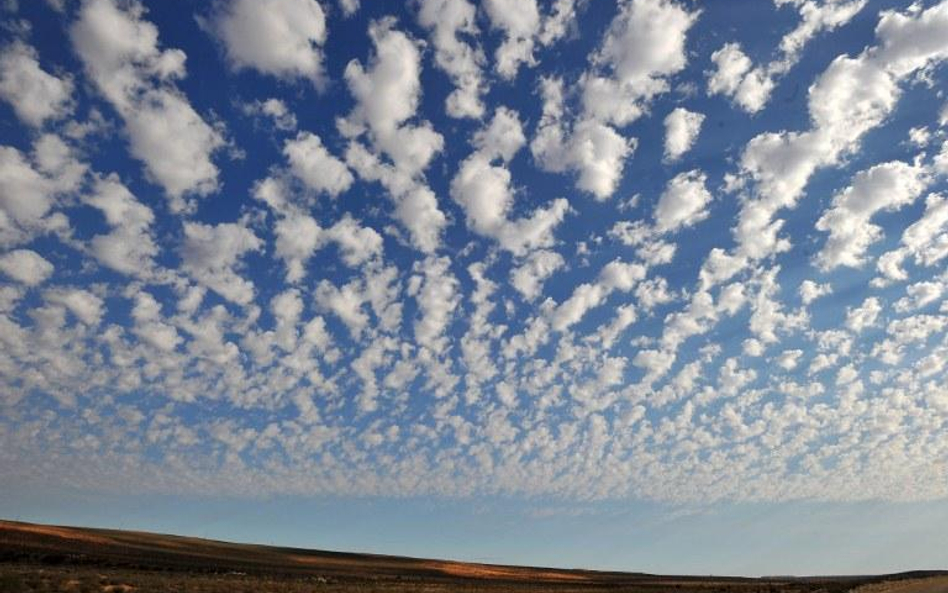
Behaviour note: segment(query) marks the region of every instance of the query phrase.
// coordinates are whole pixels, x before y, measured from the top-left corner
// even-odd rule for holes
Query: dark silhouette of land
[[[289,592],[319,591],[332,592],[378,591],[417,592],[516,592],[520,591],[674,593],[845,593],[859,588],[859,593],[948,593],[948,571],[925,571],[877,576],[805,577],[772,577],[758,578],[689,576],[663,576],[650,574],[510,566],[231,543],[196,538],[131,531],[67,527],[0,521],[0,593],[27,591],[117,591]]]

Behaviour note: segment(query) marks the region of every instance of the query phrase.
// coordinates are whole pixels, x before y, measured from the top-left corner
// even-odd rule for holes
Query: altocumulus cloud
[[[185,20],[162,2],[79,0],[64,4],[20,3],[0,37],[0,183],[0,471],[18,486],[124,487],[147,493],[506,496],[665,501],[944,499],[948,443],[948,99],[943,94],[948,56],[948,1],[887,8],[863,0],[754,3],[750,20],[738,19],[732,38],[718,35],[728,5],[677,0],[622,0],[602,6],[579,2],[428,0],[396,4],[297,0],[210,2]]]

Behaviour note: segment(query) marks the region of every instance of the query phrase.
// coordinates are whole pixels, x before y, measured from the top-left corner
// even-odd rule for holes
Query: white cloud
[[[323,233],[326,240],[335,242],[338,246],[343,263],[351,267],[358,266],[376,257],[380,257],[383,250],[383,239],[375,230],[369,227],[362,226],[347,213],[337,222]]]
[[[458,294],[459,283],[449,269],[450,261],[447,257],[429,257],[415,264],[415,275],[408,294],[416,298],[420,314],[414,325],[416,343],[437,355],[445,354],[448,341],[444,333],[459,304],[460,298]]]
[[[565,199],[556,199],[546,207],[539,207],[529,216],[513,221],[507,218],[513,204],[513,191],[511,187],[511,174],[504,164],[512,158],[525,141],[516,112],[500,106],[488,127],[477,133],[474,142],[477,150],[461,163],[458,173],[451,182],[450,192],[453,199],[464,209],[469,226],[477,233],[496,238],[502,247],[517,255],[523,255],[531,249],[550,247],[553,242],[552,231],[564,218],[568,205]],[[499,165],[491,164],[496,158],[504,161]]]
[[[657,231],[662,232],[670,232],[685,227],[691,226],[707,218],[709,214],[706,208],[713,198],[706,188],[706,175],[697,169],[676,175],[669,181],[656,206],[654,215]]]
[[[0,255],[0,270],[10,278],[27,286],[35,286],[41,284],[53,274],[54,266],[50,262],[34,251],[27,249],[18,249]]]
[[[241,305],[249,305],[254,297],[254,286],[252,282],[240,276],[235,269],[244,253],[260,250],[262,243],[249,228],[236,223],[222,223],[213,225],[191,222],[186,222],[183,227],[184,233],[184,241],[180,250],[182,261],[181,269],[203,285],[219,294],[226,299]]]
[[[882,229],[869,221],[877,212],[896,210],[914,201],[927,185],[924,168],[897,161],[893,161],[874,166],[855,175],[852,184],[834,197],[832,207],[825,212],[816,223],[816,229],[830,233],[827,242],[816,258],[821,268],[825,270],[839,266],[860,267],[864,262],[864,254],[871,244],[882,237]]]
[[[353,181],[353,176],[343,162],[329,153],[318,136],[308,132],[302,132],[294,139],[286,141],[283,152],[290,166],[290,171],[310,189],[335,197],[344,192],[350,187]]]
[[[904,260],[910,257],[920,266],[932,266],[948,256],[948,200],[938,194],[932,193],[926,199],[926,208],[921,218],[913,223],[903,232],[900,247],[881,255],[877,262],[877,268],[882,277],[874,281],[875,284],[884,285],[894,281],[906,280],[909,276],[902,268]]]
[[[708,76],[708,95],[722,94],[731,98],[747,113],[758,113],[767,103],[778,80],[796,64],[805,45],[820,32],[833,30],[847,23],[863,9],[868,0],[841,1],[837,0],[776,0],[777,5],[792,4],[800,11],[801,21],[797,27],[783,37],[779,45],[780,56],[767,64],[754,67],[752,62],[742,51],[739,44],[733,42],[727,43],[711,55],[717,69]]]
[[[906,287],[906,296],[901,298],[892,306],[896,312],[905,313],[925,307],[939,300],[948,290],[948,285],[943,274],[942,278],[937,278],[932,281],[922,281],[914,283]]]
[[[886,332],[899,344],[907,344],[915,342],[924,342],[932,335],[942,331],[948,326],[948,316],[938,315],[917,315],[891,321],[886,328]]]
[[[855,333],[858,333],[869,327],[875,325],[878,317],[882,310],[880,300],[874,297],[869,297],[858,307],[847,309],[845,326]]]
[[[297,134],[288,105],[302,106],[309,89],[285,86],[249,105],[228,97],[222,104],[260,120],[237,122],[235,130],[258,137],[244,171],[220,177],[237,200],[207,203],[181,216],[154,205],[155,193],[123,169],[88,172],[86,164],[106,163],[110,123],[86,109],[62,139],[14,121],[25,140],[0,150],[1,269],[0,325],[0,444],[16,477],[89,489],[133,481],[140,490],[260,497],[269,495],[512,496],[661,501],[944,498],[948,492],[937,458],[914,454],[941,442],[947,401],[941,379],[948,365],[946,275],[948,212],[937,155],[945,132],[927,121],[928,141],[895,110],[902,85],[918,83],[911,96],[938,95],[936,67],[918,57],[945,43],[921,2],[898,17],[883,12],[877,46],[836,61],[813,80],[810,106],[787,114],[788,121],[812,120],[801,130],[763,132],[735,154],[731,172],[660,164],[661,137],[624,180],[622,170],[635,143],[617,121],[650,116],[638,129],[661,132],[663,118],[696,87],[676,73],[640,77],[641,87],[623,89],[613,63],[598,50],[585,75],[547,83],[544,118],[533,144],[548,162],[519,153],[528,141],[519,115],[495,100],[532,87],[528,76],[477,95],[486,105],[477,122],[454,122],[439,134],[425,118],[461,83],[439,71],[420,72],[426,58],[437,64],[436,21],[424,46],[385,21],[374,25],[378,43],[349,68],[353,97],[296,123],[321,135]],[[184,55],[156,50],[157,31],[146,26],[120,54],[105,83],[147,94],[155,89],[175,93]],[[840,239],[873,235],[872,224],[887,229],[880,269],[905,283],[873,293],[865,274],[814,269],[821,234],[789,233],[780,219],[799,202],[809,213],[793,213],[793,231],[827,211],[823,226],[851,260],[869,260],[883,244]],[[558,56],[539,47],[568,29],[575,5],[568,0],[541,3],[530,41],[536,61]],[[492,52],[507,32],[470,33],[490,26],[485,9],[471,21],[468,5],[446,3],[465,18],[443,24],[458,43]],[[878,124],[897,141],[880,162],[876,143],[858,152],[861,136]],[[835,172],[807,193],[810,178],[824,166],[853,177],[836,194],[816,191],[839,178]],[[924,168],[935,193],[904,206],[913,174]],[[602,199],[618,191],[618,203],[567,203],[573,184]],[[821,11],[829,2],[781,0],[777,12]],[[602,90],[602,111],[586,112],[583,92]],[[239,198],[249,169],[258,170],[250,204]],[[662,86],[676,91],[654,110],[647,94]],[[620,1],[619,12],[671,3]],[[705,261],[681,261],[681,251],[710,250]],[[131,441],[163,454],[144,463]],[[332,22],[342,24],[339,3],[322,2]],[[324,127],[338,112],[342,145]],[[577,176],[528,175],[532,165]],[[136,4],[122,0],[120,16],[136,15]],[[610,24],[587,11],[582,23]],[[689,53],[716,49],[685,41]],[[733,145],[733,129],[713,141]],[[622,21],[606,33],[622,40]],[[721,172],[726,200],[714,190]],[[785,42],[799,52],[800,35]],[[83,14],[78,1],[65,14]]]
[[[289,109],[284,101],[276,98],[270,98],[263,101],[258,100],[250,103],[245,103],[241,105],[241,109],[247,116],[265,117],[269,119],[277,130],[290,132],[296,129],[298,123],[295,114]]]
[[[881,124],[894,107],[900,95],[899,83],[914,72],[948,56],[948,4],[941,4],[909,16],[889,11],[883,12],[877,30],[878,44],[866,49],[856,57],[838,56],[809,88],[808,106],[813,128],[803,132],[762,133],[748,142],[741,159],[742,181],[753,181],[752,198],[744,201],[734,232],[739,244],[731,258],[730,274],[737,273],[749,263],[790,248],[790,240],[778,236],[784,221],[774,218],[779,210],[796,206],[811,176],[818,168],[836,164],[840,158],[856,148],[864,134]],[[718,275],[703,272],[708,278]],[[705,267],[712,264],[710,256]]]
[[[788,371],[794,369],[798,364],[799,360],[803,354],[803,351],[799,349],[784,350],[777,358],[776,361],[777,365]]]
[[[73,87],[71,79],[58,77],[47,72],[40,67],[36,50],[21,41],[16,41],[0,51],[0,97],[10,103],[18,117],[24,122],[34,127],[40,127],[48,120],[58,120],[63,118],[71,111]]]
[[[506,168],[491,166],[488,160],[476,153],[462,163],[457,174],[451,182],[451,195],[465,210],[469,224],[475,231],[488,236],[498,235],[507,220],[506,215],[512,204],[513,196],[510,186],[510,172]]]
[[[778,332],[788,332],[805,327],[808,321],[806,312],[802,310],[794,312],[784,312],[783,306],[778,297],[781,287],[777,279],[777,275],[780,270],[779,265],[767,270],[758,271],[755,275],[754,280],[758,287],[757,293],[751,298],[752,313],[749,324],[749,329],[763,346],[779,342]]]
[[[576,184],[579,189],[591,193],[597,200],[605,200],[615,192],[620,181],[626,158],[632,154],[637,144],[635,140],[625,138],[609,126],[591,119],[582,120],[569,127],[563,120],[563,82],[558,79],[542,79],[541,92],[543,99],[543,113],[535,136],[530,145],[531,152],[542,168],[555,172],[577,171],[579,175]]]
[[[287,80],[307,79],[319,88],[324,84],[323,57],[321,46],[325,43],[327,32],[324,12],[317,0],[236,0],[219,4],[217,12],[212,18],[209,27],[222,43],[231,66],[236,69],[249,68],[268,75]]]
[[[676,161],[692,147],[698,136],[705,116],[700,113],[689,111],[684,108],[678,107],[668,114],[664,120],[665,130],[665,138],[664,159],[669,162]]]
[[[730,96],[736,94],[741,86],[745,75],[752,67],[752,62],[742,51],[739,44],[731,42],[726,44],[710,56],[717,69],[709,76],[708,85],[708,92],[712,95],[722,93]]]
[[[821,297],[832,293],[832,287],[829,283],[819,284],[810,279],[806,279],[800,284],[799,293],[802,301],[804,305],[808,305]]]
[[[357,279],[338,288],[328,280],[323,280],[318,284],[315,294],[316,302],[320,309],[332,313],[341,319],[354,339],[359,339],[368,323],[369,319],[362,306],[365,299],[361,283]]]
[[[582,114],[571,122],[564,110],[562,79],[542,78],[540,88],[543,100],[543,111],[536,135],[531,143],[531,151],[543,169],[555,172],[575,171],[579,173],[576,186],[600,200],[610,197],[617,189],[626,159],[635,149],[637,140],[624,138],[611,125],[625,126],[639,117],[653,98],[669,89],[668,78],[683,69],[688,61],[685,49],[687,32],[697,19],[699,12],[690,13],[673,0],[630,0],[622,2],[593,60],[593,68],[583,75],[580,82],[583,104]]]
[[[70,30],[70,39],[90,78],[123,118],[134,156],[145,164],[149,177],[162,187],[171,199],[172,209],[181,210],[187,207],[184,197],[188,195],[208,195],[218,189],[218,170],[210,158],[224,143],[221,133],[202,119],[172,82],[185,76],[185,53],[177,49],[159,50],[157,27],[143,19],[146,10],[134,0],[119,7],[111,0],[86,0]]]
[[[279,219],[275,225],[276,241],[276,255],[285,261],[287,269],[287,282],[297,282],[302,280],[305,275],[305,266],[308,260],[323,243],[322,230],[315,219],[307,215],[299,214]]]
[[[657,306],[671,302],[678,297],[669,290],[669,285],[667,279],[660,277],[655,277],[639,283],[635,290],[635,295],[638,303],[645,311],[650,312]]]
[[[645,105],[653,97],[668,90],[668,78],[683,69],[687,62],[686,45],[687,33],[699,16],[699,11],[688,12],[682,5],[671,0],[630,0],[621,3],[618,13],[612,22],[594,59],[595,63],[608,72],[612,76],[589,75],[584,81],[584,108],[587,115],[604,122],[625,125],[640,116]]]
[[[295,284],[305,277],[305,266],[315,252],[330,243],[336,243],[342,260],[347,266],[355,267],[381,256],[383,249],[383,239],[373,228],[363,226],[348,213],[330,227],[323,229],[314,218],[287,202],[284,185],[278,179],[266,178],[254,187],[254,197],[270,205],[276,216],[274,230],[276,237],[276,256],[283,260],[287,268],[287,281]]]
[[[339,6],[343,13],[344,17],[348,18],[352,16],[359,10],[360,6],[360,0],[338,0]]]
[[[534,66],[538,63],[534,54],[538,43],[542,46],[549,46],[564,36],[569,25],[575,17],[575,0],[555,0],[552,4],[549,14],[542,14],[536,0],[485,0],[483,7],[493,28],[503,32],[505,38],[495,51],[495,69],[501,77],[509,81],[515,79],[521,65]]]
[[[529,255],[524,262],[514,269],[511,273],[511,285],[528,301],[535,300],[542,292],[543,283],[557,271],[565,265],[565,260],[560,254],[549,250],[537,250]]]
[[[122,273],[132,275],[148,275],[152,269],[158,249],[150,230],[154,215],[150,208],[138,201],[115,175],[104,178],[97,179],[91,193],[83,198],[85,202],[101,211],[112,230],[106,234],[95,235],[90,242],[90,250],[93,256],[104,265]]]
[[[40,233],[68,230],[68,221],[64,215],[53,211],[61,197],[78,189],[86,173],[86,165],[77,160],[72,149],[57,136],[46,134],[35,140],[33,152],[29,159],[16,148],[0,145],[0,245],[7,246],[25,242]]]
[[[495,111],[494,116],[488,125],[474,133],[473,144],[484,158],[492,161],[499,159],[506,163],[513,159],[516,154],[524,145],[526,141],[519,118],[519,114],[515,111],[506,107],[500,106]]]
[[[356,141],[351,142],[346,155],[346,162],[364,179],[381,182],[389,192],[396,205],[395,217],[410,231],[413,244],[423,252],[431,253],[439,246],[441,233],[448,221],[439,209],[435,195],[423,182],[422,174],[432,159],[443,147],[443,139],[426,120],[415,126],[407,121],[415,115],[420,99],[421,58],[417,42],[401,32],[393,29],[394,19],[384,19],[372,23],[368,30],[376,50],[366,70],[357,60],[350,61],[345,70],[346,82],[357,103],[350,115],[337,121],[340,131],[352,140],[366,133],[376,153],[371,152]],[[391,166],[380,159],[383,155],[392,161]]]
[[[99,297],[84,289],[72,288],[56,288],[44,292],[44,300],[49,303],[58,304],[65,307],[79,320],[83,323],[91,326],[98,325],[104,313],[104,301]]]
[[[484,7],[493,27],[502,30],[506,37],[495,53],[497,72],[505,79],[514,79],[522,63],[532,67],[536,63],[533,55],[534,37],[540,30],[541,19],[536,0],[485,0]]]
[[[412,177],[421,172],[443,145],[443,138],[433,130],[429,122],[425,121],[416,126],[406,122],[415,115],[420,99],[421,56],[418,43],[402,32],[393,29],[395,23],[391,18],[371,23],[368,33],[376,49],[366,70],[357,60],[350,61],[345,70],[345,78],[351,93],[357,102],[355,109],[342,123],[342,130],[354,136],[366,129],[374,146],[391,158],[396,168]]]
[[[164,322],[161,313],[161,305],[152,294],[143,291],[137,293],[134,298],[135,302],[131,315],[135,323],[133,331],[139,338],[152,347],[165,353],[173,352],[183,340],[174,326]]]
[[[596,282],[592,283],[584,283],[577,286],[570,297],[555,308],[550,315],[550,325],[556,331],[564,331],[581,320],[589,310],[602,304],[613,291],[629,292],[634,288],[635,284],[645,278],[646,270],[645,266],[637,263],[629,264],[615,259],[602,268]]]
[[[469,37],[476,37],[479,31],[476,22],[476,7],[466,0],[424,0],[420,3],[418,17],[419,23],[430,31],[432,44],[435,50],[435,61],[439,68],[450,76],[455,88],[445,101],[446,112],[453,118],[480,118],[485,110],[482,95],[487,91],[481,70],[485,61],[483,53],[479,47],[473,46],[459,38],[459,34]]]

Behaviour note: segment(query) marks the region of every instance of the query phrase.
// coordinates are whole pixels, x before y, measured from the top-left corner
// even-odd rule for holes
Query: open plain
[[[948,593],[948,572],[921,572],[876,576],[802,577],[770,577],[766,578],[667,576],[645,574],[495,565],[242,544],[141,532],[67,527],[0,521],[0,593],[67,591],[87,593],[144,592],[335,592],[490,592],[551,591],[561,593],[627,592],[642,593],[871,593]]]

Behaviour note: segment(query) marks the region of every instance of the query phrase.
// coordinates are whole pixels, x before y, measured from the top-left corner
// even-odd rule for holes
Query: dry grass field
[[[441,593],[454,592],[531,592],[584,593],[607,592],[652,593],[881,593],[948,593],[948,573],[910,573],[898,575],[823,578],[771,578],[689,577],[506,566],[250,545],[139,532],[62,527],[0,521],[0,593],[71,591],[83,593],[150,592],[226,593],[313,592],[340,593],[367,592]]]

